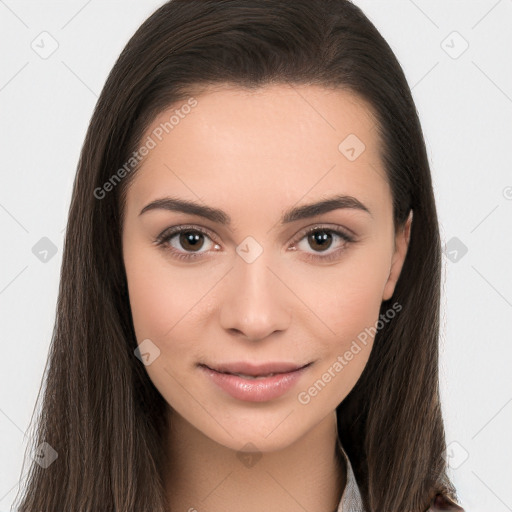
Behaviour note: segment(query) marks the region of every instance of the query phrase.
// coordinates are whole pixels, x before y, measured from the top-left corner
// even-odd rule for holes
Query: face
[[[369,358],[382,301],[391,297],[405,257],[408,231],[394,232],[391,193],[379,155],[377,128],[366,103],[351,93],[314,86],[273,85],[251,92],[227,86],[196,95],[193,108],[181,108],[185,101],[160,114],[148,129],[143,141],[154,140],[128,190],[123,227],[123,253],[136,338],[146,356],[146,371],[172,411],[212,440],[236,450],[251,442],[262,452],[281,449],[299,439],[333,411],[355,385]],[[172,129],[161,130],[177,109]]]

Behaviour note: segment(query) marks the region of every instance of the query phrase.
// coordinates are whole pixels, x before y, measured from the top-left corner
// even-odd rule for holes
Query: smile
[[[217,369],[213,369],[206,365],[202,364],[199,366],[213,384],[232,397],[239,400],[257,402],[263,402],[278,398],[293,388],[298,382],[307,369],[312,363],[304,365],[281,365],[282,372],[272,372],[264,373],[261,366],[259,370],[252,366],[252,371],[245,369],[245,373],[233,371],[226,371],[226,365],[221,366]],[[272,366],[279,366],[276,362]],[[240,364],[237,366],[244,366]]]

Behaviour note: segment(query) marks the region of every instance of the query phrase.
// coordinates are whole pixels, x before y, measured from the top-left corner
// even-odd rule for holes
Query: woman
[[[390,48],[362,11],[346,0],[247,0],[197,1],[173,0],[156,11],[132,37],[111,72],[93,115],[79,162],[66,235],[56,323],[35,443],[40,458],[32,466],[19,511],[194,511],[409,511],[462,510],[446,473],[444,430],[438,388],[438,353],[441,249],[430,171],[420,124],[404,74]]]

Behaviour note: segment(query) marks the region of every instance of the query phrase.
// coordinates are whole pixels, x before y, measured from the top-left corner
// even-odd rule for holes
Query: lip
[[[253,376],[260,376],[267,375],[271,373],[288,373],[299,369],[307,365],[305,364],[300,364],[285,362],[270,362],[257,365],[249,362],[235,362],[231,363],[222,363],[208,366],[207,364],[202,365],[221,373],[238,373]]]
[[[201,369],[215,384],[234,398],[246,401],[257,402],[269,401],[283,395],[294,386],[312,363],[305,364],[301,366],[293,363],[269,363],[258,365],[240,362],[216,365],[215,369],[203,364],[198,365]],[[234,373],[243,374],[257,378],[245,377]],[[271,373],[275,375],[262,377]]]

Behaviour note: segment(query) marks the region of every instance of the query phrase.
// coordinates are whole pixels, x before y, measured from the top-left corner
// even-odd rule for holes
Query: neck
[[[306,510],[310,512],[336,511],[346,482],[346,467],[337,449],[338,437],[335,411],[326,417],[300,439],[278,451],[251,454],[237,452],[218,443],[207,437],[175,412],[172,412],[166,449],[168,457],[165,472],[165,484],[169,510],[207,512],[258,512],[265,510],[272,512],[288,512],[292,510]]]

